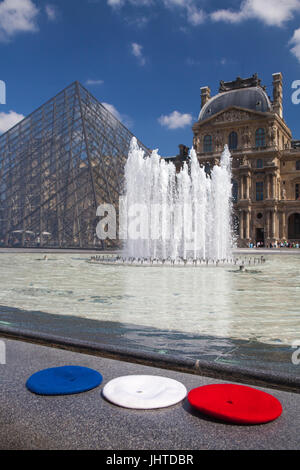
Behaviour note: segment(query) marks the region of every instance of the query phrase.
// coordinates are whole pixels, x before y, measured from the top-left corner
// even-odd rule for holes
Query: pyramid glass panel
[[[76,81],[0,137],[0,242],[2,246],[80,247],[85,248],[119,246],[119,241],[99,241],[96,236],[96,227],[99,220],[96,216],[97,207],[102,203],[112,203],[118,213],[118,201],[123,189],[124,168],[133,134],[80,84]],[[140,142],[138,143],[148,155],[149,150]]]

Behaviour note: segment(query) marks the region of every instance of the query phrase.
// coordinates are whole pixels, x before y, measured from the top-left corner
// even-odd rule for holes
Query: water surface
[[[299,297],[300,293],[300,256],[268,256],[266,264],[248,267],[246,272],[239,272],[236,267],[180,267],[137,267],[98,265],[88,263],[89,256],[82,254],[48,254],[48,261],[44,261],[41,253],[11,253],[0,255],[0,272],[1,276],[0,293],[0,320],[8,324],[14,308],[30,319],[30,329],[34,329],[34,311],[64,317],[87,319],[115,326],[114,341],[119,337],[124,345],[133,340],[135,345],[141,349],[151,348],[156,351],[177,353],[191,357],[204,349],[208,356],[218,345],[222,349],[235,348],[237,344],[243,344],[261,350],[267,346],[288,351],[288,357],[292,355],[291,342],[300,339]],[[200,346],[201,339],[205,338],[205,343]]]

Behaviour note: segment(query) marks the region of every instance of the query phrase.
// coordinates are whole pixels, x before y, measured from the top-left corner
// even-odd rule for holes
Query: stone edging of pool
[[[287,374],[267,372],[251,368],[252,369],[239,366],[215,363],[199,359],[197,360],[168,355],[163,355],[156,353],[150,353],[114,346],[102,345],[98,343],[64,337],[57,337],[44,333],[36,332],[28,330],[25,331],[15,328],[0,326],[0,337],[23,341],[66,350],[128,362],[177,371],[224,380],[237,382],[277,389],[296,393],[300,393],[300,377],[292,376]]]

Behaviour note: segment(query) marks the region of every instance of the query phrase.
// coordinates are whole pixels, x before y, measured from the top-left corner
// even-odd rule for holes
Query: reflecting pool
[[[167,267],[138,267],[89,264],[89,254],[48,254],[48,260],[44,260],[41,253],[2,253],[0,257],[1,284],[0,289],[0,320],[5,324],[10,324],[10,308],[18,309],[25,315],[30,312],[30,329],[34,329],[34,311],[66,317],[75,317],[115,325],[121,342],[126,344],[126,337],[135,334],[134,344],[142,350],[150,346],[153,350],[192,355],[189,351],[194,338],[206,338],[205,350],[208,355],[218,340],[241,341],[245,344],[259,344],[290,347],[292,342],[300,338],[300,256],[267,256],[266,263],[247,267],[246,272],[240,272],[238,267],[191,267],[185,268]],[[138,332],[142,330],[147,332],[148,343]],[[197,350],[197,343],[193,343],[193,356]]]

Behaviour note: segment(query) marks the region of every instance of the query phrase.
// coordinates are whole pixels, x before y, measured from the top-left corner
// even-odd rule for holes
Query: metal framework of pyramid
[[[0,137],[0,241],[2,246],[39,246],[91,248],[96,247],[104,247],[102,242],[96,238],[96,226],[100,219],[96,217],[97,206],[102,203],[111,203],[117,210],[119,197],[122,193],[124,169],[129,149],[132,133],[120,122],[95,98],[80,84],[80,83],[76,81]],[[106,241],[106,247],[118,245],[117,241]],[[139,141],[140,146],[149,154],[148,149]]]

